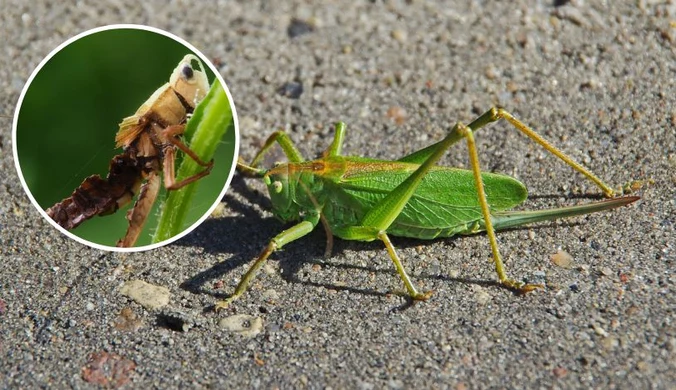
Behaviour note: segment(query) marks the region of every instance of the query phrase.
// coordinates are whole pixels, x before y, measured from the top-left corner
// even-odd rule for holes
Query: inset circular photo
[[[52,224],[74,240],[99,249],[126,251],[146,250],[169,243],[188,233],[205,220],[221,200],[234,172],[239,140],[235,107],[225,82],[207,58],[188,43],[162,30],[137,25],[114,25],[87,31],[64,43],[43,60],[28,80],[17,105],[13,126],[13,143],[16,166],[23,185],[33,203]]]

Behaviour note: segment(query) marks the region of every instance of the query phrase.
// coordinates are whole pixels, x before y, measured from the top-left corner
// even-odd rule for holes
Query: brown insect
[[[48,216],[65,229],[70,230],[96,215],[112,214],[132,200],[135,194],[139,194],[135,204],[126,214],[129,224],[125,237],[118,241],[117,247],[132,247],[136,241],[160,189],[160,171],[163,172],[165,189],[170,190],[178,189],[209,174],[213,166],[213,160],[205,163],[188,147],[178,137],[183,133],[188,116],[207,93],[209,85],[202,63],[196,56],[191,54],[185,56],[171,74],[170,81],[159,88],[142,104],[135,114],[124,119],[115,138],[116,147],[123,147],[123,153],[114,156],[110,163],[108,175],[105,179],[98,175],[88,176],[70,196],[46,210]],[[205,169],[201,172],[177,182],[174,167],[177,147]]]

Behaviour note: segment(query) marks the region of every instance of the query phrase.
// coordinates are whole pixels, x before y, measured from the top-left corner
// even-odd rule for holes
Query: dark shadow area
[[[239,195],[252,204],[261,204],[263,208],[270,209],[270,202],[266,195],[247,186],[244,177],[235,174],[229,189],[223,200],[228,208],[239,215],[229,217],[208,219],[189,235],[178,241],[174,245],[203,247],[206,252],[213,254],[233,254],[230,258],[198,273],[182,283],[180,287],[192,293],[211,295],[218,299],[227,298],[232,291],[214,292],[210,283],[224,278],[234,269],[252,263],[272,238],[290,225],[282,223],[274,218],[262,218],[258,211],[230,193]],[[299,256],[299,243],[294,242],[272,255],[269,260],[279,262],[285,280],[296,282],[295,275],[303,264],[303,258],[308,255]],[[307,248],[303,253],[323,253],[326,240],[323,231],[319,228],[301,239]]]
[[[176,315],[171,315],[162,313],[157,315],[156,320],[156,325],[173,331],[182,333],[187,331],[189,327],[188,323],[182,318]]]

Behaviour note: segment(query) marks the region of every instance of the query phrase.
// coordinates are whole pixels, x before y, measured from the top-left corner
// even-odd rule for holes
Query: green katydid
[[[495,267],[500,283],[506,287],[522,292],[527,292],[544,286],[537,284],[527,284],[508,278],[498,247],[495,230],[515,227],[536,222],[606,210],[630,204],[640,198],[634,196],[618,197],[582,205],[535,211],[506,211],[525,201],[527,194],[525,186],[514,178],[505,175],[481,172],[473,133],[488,124],[503,119],[597,185],[607,197],[612,198],[617,193],[591,172],[565,154],[523,123],[501,108],[492,108],[468,125],[457,123],[443,140],[395,161],[386,161],[340,155],[346,126],[342,123],[336,123],[334,140],[318,160],[305,161],[286,133],[279,131],[272,134],[250,164],[238,163],[238,169],[243,174],[263,179],[268,188],[275,216],[284,221],[300,221],[295,225],[279,234],[272,239],[242,278],[233,295],[227,299],[216,303],[216,309],[223,309],[243,294],[259,269],[273,252],[309,233],[321,222],[327,234],[327,256],[331,250],[333,235],[346,240],[372,241],[378,239],[383,242],[411,299],[427,300],[432,292],[418,292],[405,270],[390,240],[389,235],[421,239],[429,239],[487,231]],[[450,146],[463,139],[467,141],[471,170],[436,166],[437,162]],[[264,155],[277,142],[290,161],[266,170],[257,167]]]

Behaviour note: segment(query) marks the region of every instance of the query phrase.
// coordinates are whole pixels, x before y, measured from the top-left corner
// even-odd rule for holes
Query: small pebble
[[[562,250],[558,250],[555,254],[550,257],[552,263],[559,267],[566,269],[571,269],[574,265],[572,256],[566,252]]]
[[[640,311],[639,307],[638,307],[634,305],[631,306],[625,310],[625,314],[628,316],[632,316],[638,314],[636,313],[640,313]]]
[[[480,286],[473,286],[474,295],[475,299],[479,304],[484,305],[488,304],[492,299],[492,297],[488,292],[487,294],[486,289]]]
[[[398,29],[392,31],[391,36],[396,40],[401,43],[405,43],[407,40],[407,34],[404,30]]]
[[[302,35],[308,34],[314,32],[316,28],[314,24],[308,21],[296,18],[293,18],[287,28],[287,35],[291,38],[295,38]]]
[[[120,290],[121,294],[128,297],[141,305],[147,309],[154,310],[164,307],[169,303],[170,295],[169,289],[165,287],[153,285],[141,280],[132,280],[124,283]]]
[[[252,338],[259,334],[263,329],[263,320],[262,318],[244,314],[239,314],[228,317],[222,319],[218,322],[218,326],[230,332],[235,333],[248,338]]]
[[[277,269],[275,267],[272,263],[267,263],[263,268],[263,270],[266,274],[271,275],[277,273]]]
[[[388,110],[386,114],[388,118],[390,118],[394,120],[397,125],[401,125],[406,121],[407,117],[407,113],[405,109],[401,107],[397,106],[393,106],[388,109]]]
[[[221,202],[214,208],[210,216],[213,218],[223,217],[225,214],[226,206],[225,208],[225,203]]]
[[[601,327],[598,325],[595,324],[592,326],[596,334],[603,337],[608,337],[608,333]]]
[[[119,330],[133,332],[137,331],[143,327],[143,322],[133,311],[130,307],[124,307],[120,312],[114,323],[114,327]]]
[[[553,369],[552,372],[557,378],[561,378],[565,377],[568,373],[568,371],[566,368],[562,367],[557,367]]]
[[[302,83],[294,81],[292,82],[288,82],[283,84],[277,91],[279,95],[292,99],[299,99],[304,91]]]
[[[102,386],[104,388],[120,388],[131,381],[131,377],[136,367],[136,362],[116,354],[102,351],[90,354],[89,359],[85,366],[81,370],[81,376],[83,380],[89,383]]]
[[[645,372],[643,373],[651,371],[651,365],[648,363],[644,361],[641,361],[636,364],[636,366],[640,372]]]
[[[602,347],[606,350],[612,350],[616,348],[619,344],[619,342],[616,338],[612,337],[605,337],[601,342]]]
[[[262,295],[266,300],[270,300],[275,301],[279,300],[279,295],[276,290],[272,289],[267,289],[269,290],[264,291]]]

